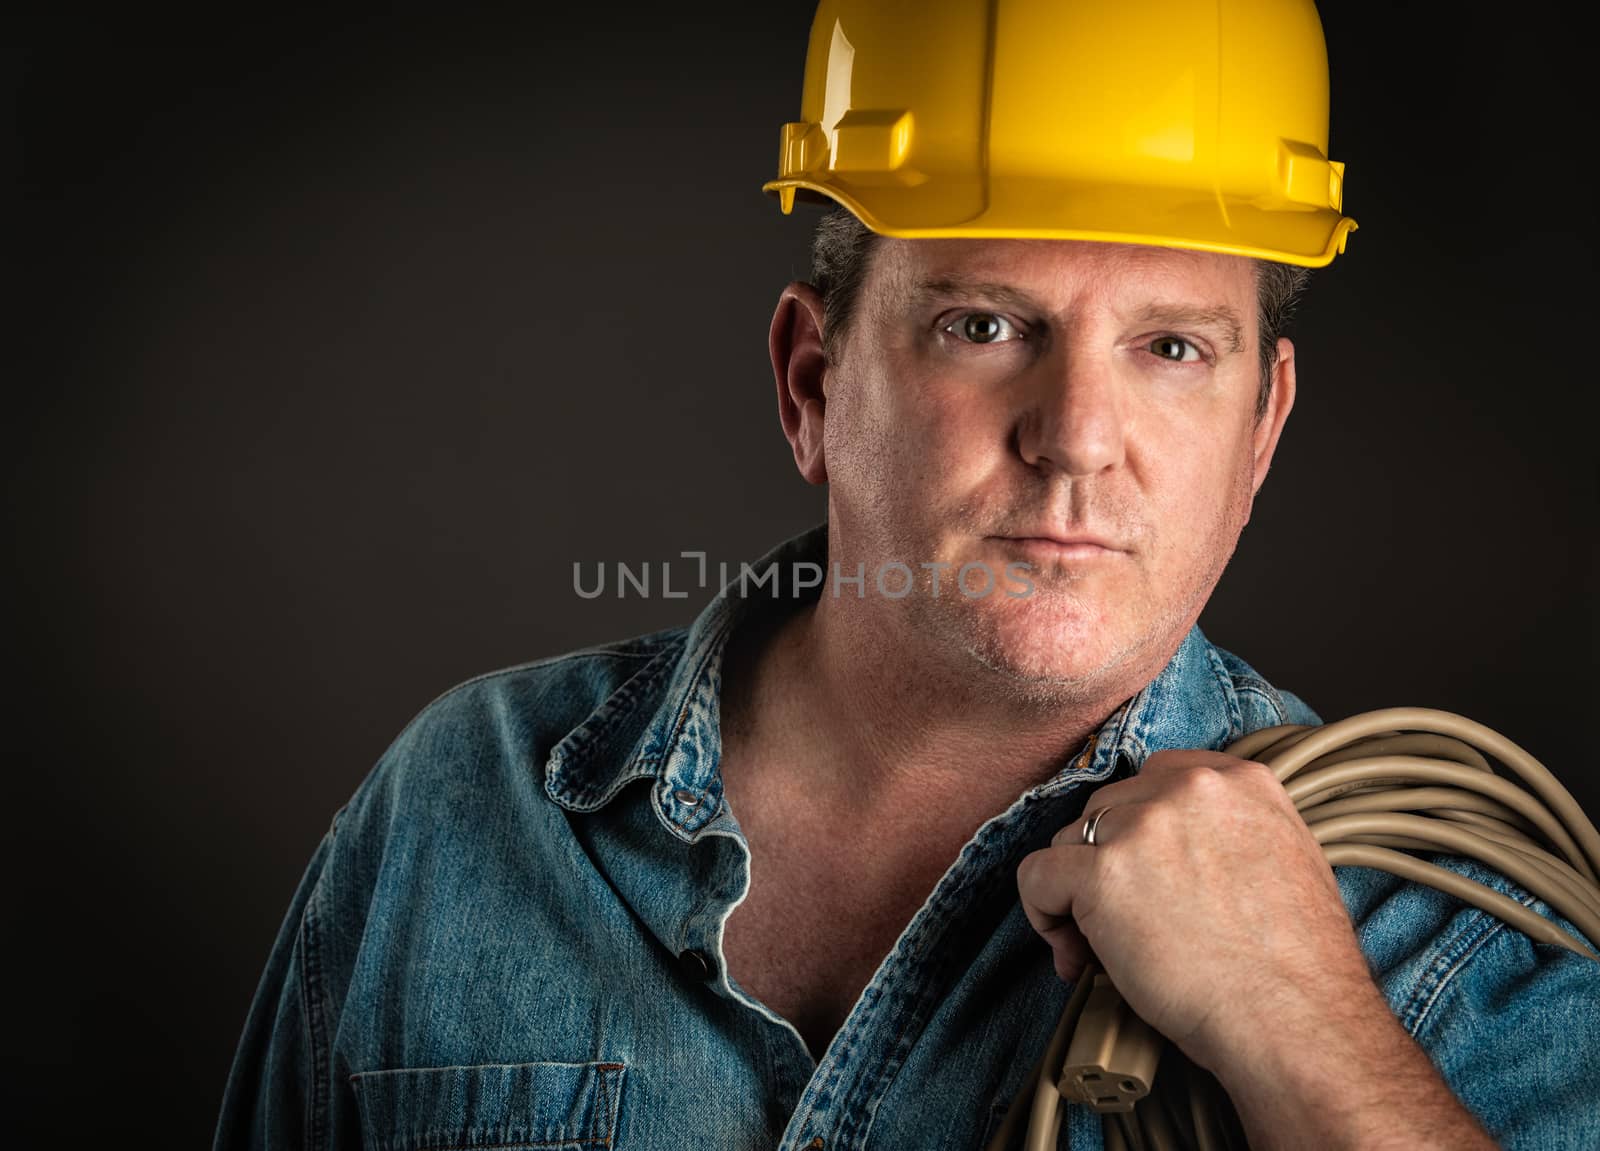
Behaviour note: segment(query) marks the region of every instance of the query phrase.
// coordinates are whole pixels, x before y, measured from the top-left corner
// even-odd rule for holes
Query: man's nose
[[[1090,475],[1123,462],[1125,429],[1124,399],[1115,370],[1107,356],[1086,348],[1065,346],[1065,341],[1035,363],[1026,383],[1025,402],[1016,430],[1019,453],[1030,465],[1075,476]]]

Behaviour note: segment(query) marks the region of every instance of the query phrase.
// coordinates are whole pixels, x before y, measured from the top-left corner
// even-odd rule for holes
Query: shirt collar
[[[669,643],[554,746],[545,763],[545,789],[551,798],[572,811],[598,811],[633,780],[654,779],[658,814],[670,830],[691,841],[721,808],[719,707],[722,655],[732,629],[753,614],[792,609],[798,600],[817,600],[826,584],[795,592],[794,564],[810,563],[827,570],[827,525],[824,521],[776,545],[720,590],[676,642]],[[1032,789],[1040,794],[1055,791],[1080,777],[1103,778],[1125,760],[1134,772],[1156,751],[1174,748],[1220,749],[1244,734],[1240,704],[1231,675],[1218,652],[1195,623],[1159,674],[1108,717],[1081,751],[1065,759],[1055,776]],[[758,582],[773,569],[778,574],[772,586]]]

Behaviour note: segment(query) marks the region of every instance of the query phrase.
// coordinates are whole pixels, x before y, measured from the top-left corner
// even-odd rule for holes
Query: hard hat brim
[[[1325,267],[1344,250],[1348,234],[1358,228],[1356,221],[1331,208],[1287,207],[1281,202],[1265,205],[1191,190],[1017,181],[994,182],[979,213],[961,212],[964,218],[939,219],[940,199],[925,187],[878,186],[856,189],[842,182],[786,177],[764,183],[762,191],[778,197],[786,214],[796,199],[839,203],[875,233],[900,238],[1064,239],[1149,245],[1229,254],[1313,268]],[[956,199],[970,207],[972,188]]]

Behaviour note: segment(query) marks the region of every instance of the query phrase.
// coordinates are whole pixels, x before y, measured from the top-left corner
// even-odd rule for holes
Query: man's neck
[[[902,619],[866,601],[824,594],[818,601],[779,618],[736,628],[724,660],[723,709],[724,742],[772,795],[792,787],[834,810],[866,814],[895,808],[914,796],[923,810],[940,806],[941,796],[968,813],[996,814],[1027,789],[1053,776],[1117,707],[1158,673],[1161,667],[1138,669],[1045,703],[1008,689],[1000,673],[969,658],[958,667],[914,633],[908,634]]]

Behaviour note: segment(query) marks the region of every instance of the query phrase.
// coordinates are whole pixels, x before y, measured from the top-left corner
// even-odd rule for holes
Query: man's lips
[[[1095,552],[1120,552],[1125,550],[1112,541],[1100,536],[1086,534],[1056,535],[1042,533],[997,536],[993,538],[1009,541],[1037,549],[1056,549],[1068,554],[1091,554]]]

